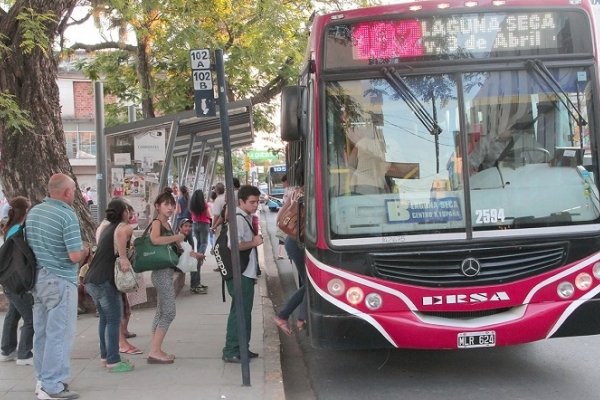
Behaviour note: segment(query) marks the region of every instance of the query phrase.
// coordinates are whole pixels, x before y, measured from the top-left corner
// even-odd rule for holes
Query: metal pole
[[[183,169],[180,173],[181,174],[180,179],[180,186],[185,185],[187,180],[190,164],[191,166],[192,151],[196,140],[198,136],[197,134],[193,134],[190,138],[190,142]]]
[[[97,152],[96,156],[97,164],[96,168],[97,170],[96,178],[97,190],[98,223],[105,218],[105,212],[107,204],[107,195],[108,191],[107,178],[106,145],[106,137],[104,133],[104,106],[103,83],[98,81],[94,82],[95,108],[95,119],[96,141],[96,146]]]
[[[243,386],[250,386],[250,373],[249,368],[248,345],[245,326],[244,307],[243,301],[239,251],[237,219],[236,214],[237,202],[234,196],[233,185],[233,175],[230,138],[229,131],[228,104],[222,48],[215,51],[216,69],[218,83],[219,99],[219,109],[222,137],[226,186],[227,212],[229,232],[233,269],[233,278],[236,310],[238,325],[238,335],[240,350]]]
[[[135,122],[137,119],[136,111],[136,107],[135,105],[132,105],[128,106],[128,122]]]
[[[203,141],[201,146],[201,150],[199,154],[195,177],[193,185],[193,189],[192,192],[196,191],[198,187],[198,183],[201,171],[203,165],[204,155],[206,147],[207,142]],[[204,171],[204,180],[206,180],[206,171]]]
[[[161,170],[159,182],[159,194],[164,187],[168,184],[168,175],[172,160],[172,156],[174,149],[175,143],[179,128],[179,121],[180,120],[176,119],[172,121],[171,127],[169,131],[169,139],[165,157],[163,169]]]

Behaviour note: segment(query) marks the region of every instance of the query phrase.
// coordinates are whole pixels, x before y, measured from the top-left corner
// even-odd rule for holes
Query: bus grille
[[[567,242],[531,245],[492,247],[466,250],[462,249],[454,249],[412,252],[382,253],[369,253],[370,261],[375,276],[387,280],[422,286],[442,287],[447,286],[470,286],[510,282],[527,277],[539,274],[563,265],[567,256]],[[478,275],[471,277],[465,276],[461,271],[461,263],[467,258],[473,258],[479,261],[481,268]]]

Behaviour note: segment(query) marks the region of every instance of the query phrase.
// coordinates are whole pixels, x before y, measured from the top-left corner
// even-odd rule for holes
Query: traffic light
[[[245,172],[249,172],[250,171],[251,163],[250,159],[246,154],[244,157],[244,170]]]

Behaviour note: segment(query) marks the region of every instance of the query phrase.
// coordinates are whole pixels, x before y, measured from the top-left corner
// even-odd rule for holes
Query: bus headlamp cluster
[[[380,294],[374,293],[370,293],[365,296],[365,294],[362,288],[357,286],[353,286],[347,289],[344,281],[338,278],[332,278],[327,284],[327,289],[329,293],[335,297],[339,297],[345,294],[345,298],[348,303],[353,306],[356,306],[364,302],[366,308],[372,311],[379,309],[383,304],[383,300]]]
[[[594,277],[598,280],[600,280],[600,262],[598,262],[593,265],[592,272],[593,276],[587,272],[581,272],[576,276],[574,280],[574,284],[568,281],[563,281],[558,284],[557,289],[557,293],[560,298],[564,299],[568,299],[572,297],[575,293],[575,289],[582,291],[588,291],[592,286]]]

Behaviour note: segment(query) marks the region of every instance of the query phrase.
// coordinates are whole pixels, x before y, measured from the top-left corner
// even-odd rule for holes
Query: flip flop
[[[124,350],[119,349],[120,353],[126,354],[133,355],[143,354],[143,351],[135,347],[134,347]]]
[[[284,332],[286,335],[291,336],[292,332],[289,326],[287,321],[274,315],[273,320],[274,322],[280,330]]]

